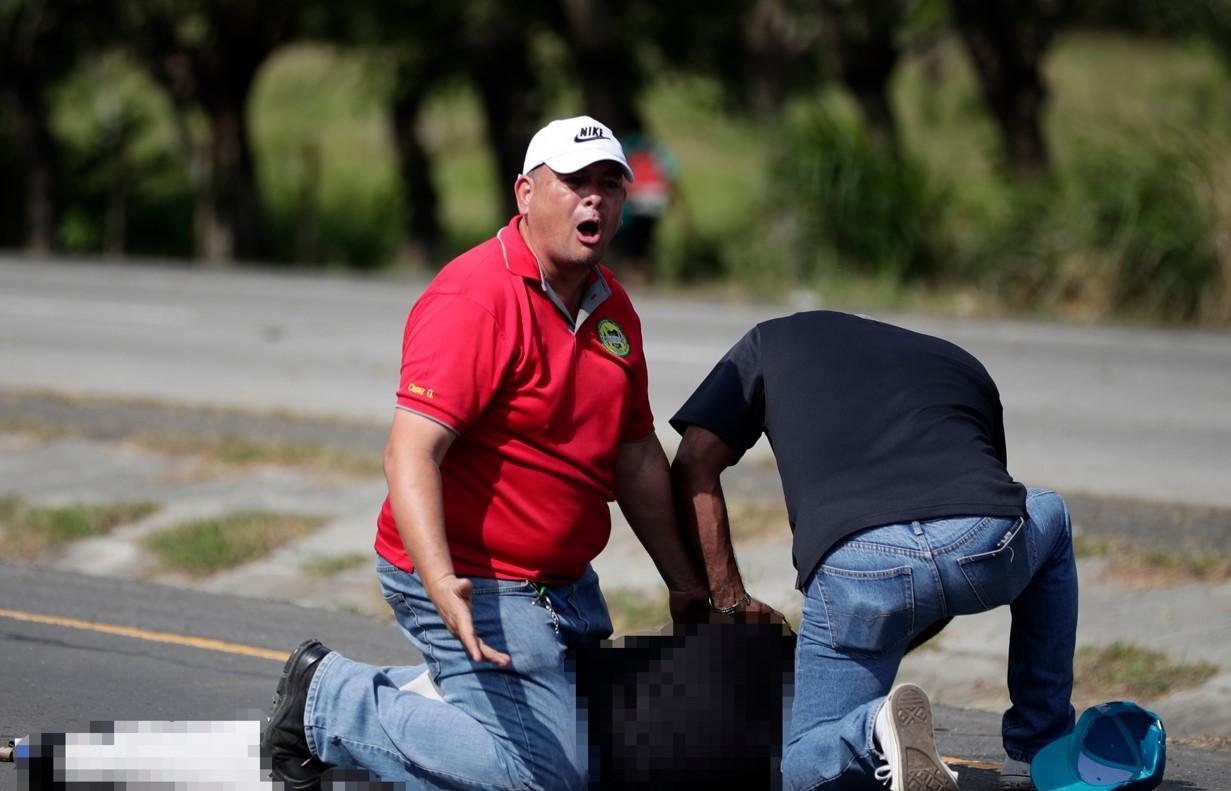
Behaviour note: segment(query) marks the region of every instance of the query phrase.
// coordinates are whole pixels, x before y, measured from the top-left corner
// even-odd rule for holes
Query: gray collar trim
[[[595,277],[594,282],[590,285],[582,299],[576,320],[572,316],[558,295],[547,281],[541,263],[539,263],[540,279],[540,285],[543,291],[553,303],[574,334],[606,299],[610,297],[612,292],[610,286],[597,266],[591,268]]]
[[[539,271],[541,288],[555,306],[574,334],[584,324],[586,320],[612,293],[611,288],[597,265],[592,267],[595,278],[583,297],[577,317],[575,321],[561,299],[548,282],[542,265],[535,254],[531,251]],[[501,247],[506,268],[511,271],[507,249],[498,230],[496,237]]]

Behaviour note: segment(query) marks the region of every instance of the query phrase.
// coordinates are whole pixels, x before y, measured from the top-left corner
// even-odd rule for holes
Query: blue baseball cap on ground
[[[1080,791],[1114,789],[1125,791],[1144,791],[1155,788],[1162,782],[1165,766],[1165,732],[1161,719],[1155,714],[1131,702],[1117,701],[1097,705],[1084,711],[1071,733],[1047,745],[1036,755],[1031,764],[1031,777],[1038,791]]]

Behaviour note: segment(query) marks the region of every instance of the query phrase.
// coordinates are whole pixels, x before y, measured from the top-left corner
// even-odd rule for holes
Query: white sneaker
[[[958,791],[957,774],[944,763],[935,747],[932,716],[929,699],[925,691],[916,685],[907,683],[894,687],[885,700],[883,710],[887,716],[880,751],[888,763],[876,769],[875,777],[889,787],[890,791]]]
[[[1001,770],[1000,785],[1002,791],[1032,791],[1034,787],[1030,771],[1030,763],[1016,760],[1006,756]]]

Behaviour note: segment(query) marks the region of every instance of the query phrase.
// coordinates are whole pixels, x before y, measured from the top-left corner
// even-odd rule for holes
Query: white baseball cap
[[[526,174],[539,165],[545,164],[557,173],[573,173],[599,161],[613,161],[621,166],[628,181],[632,181],[634,177],[621,145],[609,128],[589,116],[578,116],[573,118],[554,120],[537,132],[528,145],[522,172]]]

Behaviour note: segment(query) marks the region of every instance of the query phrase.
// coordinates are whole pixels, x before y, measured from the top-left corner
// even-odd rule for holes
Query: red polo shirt
[[[596,267],[588,283],[575,331],[544,285],[538,264],[519,232],[517,216],[492,239],[467,252],[444,267],[412,308],[405,328],[398,406],[440,422],[458,434],[441,466],[446,535],[457,574],[557,583],[575,580],[606,544],[611,529],[607,502],[614,500],[613,471],[621,442],[644,438],[653,431],[640,324],[625,291],[604,267]],[[399,568],[413,570],[387,497],[378,520],[376,552]]]

